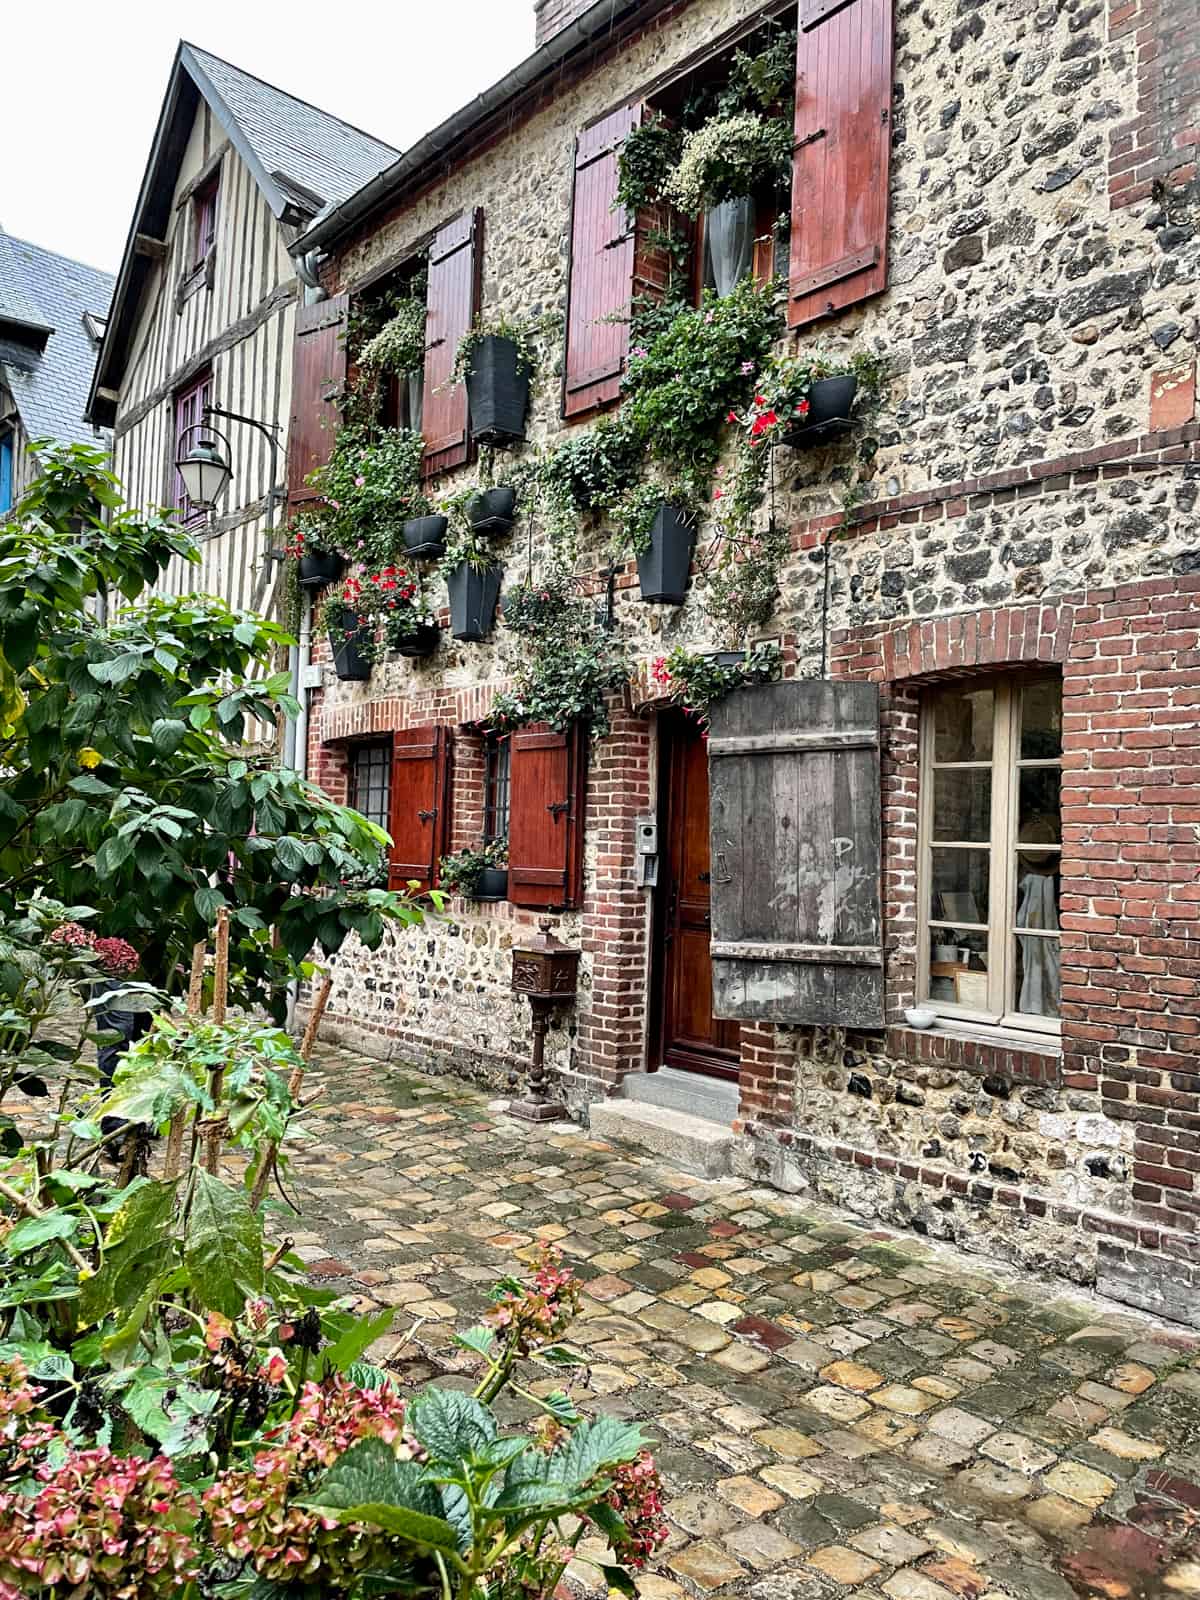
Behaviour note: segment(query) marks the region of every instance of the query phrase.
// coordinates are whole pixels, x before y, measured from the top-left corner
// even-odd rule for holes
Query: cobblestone
[[[308,1269],[368,1307],[395,1307],[393,1330],[370,1353],[408,1383],[467,1371],[452,1332],[480,1314],[494,1278],[517,1269],[542,1241],[556,1241],[584,1285],[583,1309],[570,1340],[592,1362],[577,1398],[585,1409],[640,1419],[653,1437],[667,1484],[672,1541],[642,1585],[647,1600],[746,1595],[752,1600],[1071,1600],[1156,1600],[1200,1594],[1200,1338],[1057,1290],[887,1229],[846,1225],[814,1207],[744,1182],[703,1182],[566,1125],[516,1124],[473,1087],[322,1049],[312,1075],[324,1093],[305,1119],[311,1138],[295,1147],[289,1181],[302,1207]],[[581,1563],[568,1577],[575,1587],[593,1581]]]

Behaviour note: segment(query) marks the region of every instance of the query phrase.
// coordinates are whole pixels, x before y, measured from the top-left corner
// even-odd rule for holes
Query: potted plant
[[[380,429],[368,423],[344,423],[338,429],[329,461],[308,477],[325,502],[323,521],[332,542],[351,559],[372,565],[390,562],[404,546],[403,531],[406,522],[430,512],[429,502],[421,487],[421,472],[426,444],[420,434],[410,429]]]
[[[477,321],[458,345],[453,372],[454,381],[466,382],[471,434],[481,444],[503,447],[524,440],[530,381],[536,362],[530,326],[501,320],[488,324]]]
[[[791,172],[793,128],[789,118],[747,111],[712,117],[684,137],[679,162],[667,179],[663,190],[667,200],[691,217],[706,211],[706,238],[718,295],[726,296],[751,267],[754,243],[756,195],[766,189],[781,190]]]
[[[780,649],[775,643],[759,643],[746,650],[694,652],[677,645],[668,655],[658,657],[651,665],[650,675],[671,702],[681,707],[702,724],[707,725],[707,709],[716,701],[736,688],[767,682],[778,676],[780,665]]]
[[[360,609],[363,599],[361,583],[354,576],[347,576],[336,590],[326,597],[320,613],[319,626],[329,637],[336,674],[340,681],[363,682],[370,680],[372,664],[372,626]]]
[[[443,858],[439,864],[438,887],[471,900],[491,902],[506,900],[508,890],[508,840],[493,840],[473,849],[469,848]]]
[[[469,528],[464,528],[448,547],[440,567],[447,584],[451,617],[451,632],[454,638],[469,642],[482,642],[491,632],[498,600],[502,571],[501,566],[494,562],[485,540]]]
[[[336,582],[344,573],[346,560],[338,550],[321,546],[322,524],[319,518],[296,516],[289,525],[285,553],[298,564],[296,580],[301,587],[310,588],[324,587]]]
[[[618,513],[618,545],[632,549],[636,558],[642,601],[681,605],[687,593],[695,534],[695,519],[686,495],[654,484],[644,484],[626,496]]]
[[[441,557],[444,553],[448,519],[443,513],[430,511],[405,520],[402,531],[405,549],[408,554],[424,558]]]
[[[494,537],[508,533],[512,527],[515,515],[516,489],[511,486],[482,487],[471,493],[465,502],[465,514],[472,529]]]
[[[359,615],[370,623],[370,637],[362,652],[371,660],[380,660],[393,651],[410,658],[425,658],[436,650],[441,631],[418,575],[401,565],[390,563],[375,571],[363,574],[360,580]]]

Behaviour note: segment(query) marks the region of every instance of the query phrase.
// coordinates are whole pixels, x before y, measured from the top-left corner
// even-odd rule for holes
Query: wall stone
[[[1200,543],[1195,514],[1200,468],[1194,377],[1200,251],[1194,198],[1195,40],[1164,0],[995,0],[899,0],[897,15],[889,290],[799,338],[801,347],[885,352],[891,373],[884,405],[849,445],[775,455],[776,502],[793,544],[768,636],[782,640],[787,672],[874,677],[883,687],[885,904],[890,1017],[912,1001],[915,961],[916,737],[921,686],[945,673],[1030,661],[1062,665],[1068,692],[1069,783],[1078,789],[1065,849],[1063,1049],[932,1036],[742,1029],[742,1170],[876,1217],[1016,1259],[1175,1316],[1196,1318],[1200,1004],[1195,1000],[1200,793],[1190,751],[1200,744]],[[468,204],[485,209],[484,311],[517,317],[564,310],[573,133],[754,11],[748,0],[693,0],[514,121],[513,130],[349,241],[331,266],[331,283],[351,286]],[[619,574],[615,612],[635,674],[630,700],[593,752],[582,910],[558,918],[560,936],[583,947],[580,1003],[547,1048],[571,1103],[581,1108],[645,1062],[648,898],[635,882],[631,823],[655,792],[656,737],[647,663],[677,641],[702,648],[723,642],[706,613],[703,540],[688,602],[678,610],[640,604],[632,571]],[[536,920],[511,908],[453,906],[447,923],[402,936],[372,958],[349,949],[337,964],[336,1025],[431,1065],[503,1075],[529,1051],[528,1018],[507,992],[508,951]],[[312,756],[335,767],[338,742],[371,730],[477,717],[512,675],[513,653],[502,632],[484,646],[445,645],[431,665],[391,661],[364,687],[328,683],[313,710]],[[540,444],[560,435],[558,351],[535,378],[530,437]],[[579,574],[598,591],[604,534],[581,528]],[[1121,784],[1129,814],[1114,821],[1102,790]],[[520,576],[531,556],[519,534],[507,567]],[[454,842],[478,813],[464,794]]]

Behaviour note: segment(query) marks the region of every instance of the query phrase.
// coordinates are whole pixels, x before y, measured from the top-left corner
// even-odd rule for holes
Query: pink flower
[[[645,358],[648,354],[648,348],[639,345],[633,348],[631,352],[632,357],[638,359]]]
[[[706,315],[704,320],[706,324],[712,324],[715,319],[715,313],[710,310]]]
[[[755,366],[754,362],[748,360],[741,363],[741,374],[748,375],[754,372]]]
[[[354,479],[355,486],[360,488],[364,486],[366,482],[365,476],[360,474]]]

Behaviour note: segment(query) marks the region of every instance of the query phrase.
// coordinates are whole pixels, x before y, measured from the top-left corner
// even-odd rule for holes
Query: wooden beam
[[[136,233],[134,237],[134,255],[144,257],[158,261],[165,259],[168,249],[166,241],[154,238],[148,234]]]
[[[96,393],[96,399],[116,405],[120,400],[120,391],[115,389],[104,387],[98,387]]]

